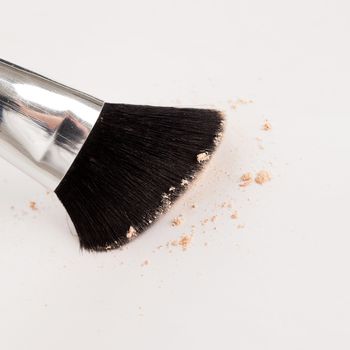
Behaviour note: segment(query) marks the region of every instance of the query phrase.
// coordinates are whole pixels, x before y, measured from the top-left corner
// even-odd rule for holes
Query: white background
[[[287,1],[270,0],[184,1],[33,1],[9,1],[1,5],[1,57],[108,101],[141,104],[212,106],[227,109],[227,131],[222,145],[206,171],[174,208],[145,234],[123,250],[99,254],[80,252],[76,237],[70,233],[65,212],[56,197],[3,161],[0,166],[0,348],[5,350],[20,349],[310,349],[350,349],[350,226],[349,222],[350,174],[349,156],[350,144],[349,62],[350,6],[348,1],[301,0]],[[264,186],[252,185],[242,190],[238,185],[242,172],[271,171],[272,181]],[[195,225],[192,243],[185,252],[177,247],[165,248],[167,242],[191,231],[191,225]],[[232,202],[240,217],[237,221],[230,219],[231,209],[219,207],[222,202]],[[227,101],[240,99],[255,101],[232,109]],[[183,214],[184,223],[176,228],[170,227],[171,218]],[[261,131],[265,117],[273,124],[270,132]],[[202,226],[201,221],[217,214],[217,219]],[[29,201],[37,201],[38,211],[29,209]]]

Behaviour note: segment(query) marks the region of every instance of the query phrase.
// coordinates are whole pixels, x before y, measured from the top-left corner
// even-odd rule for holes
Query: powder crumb
[[[208,223],[209,221],[209,219],[207,218],[203,220],[202,219],[201,224],[202,226]]]
[[[182,224],[183,220],[181,216],[181,215],[179,216],[174,218],[171,223],[173,227],[174,225],[174,227],[177,226],[178,226]]]
[[[133,228],[135,227],[131,226],[130,227],[126,235],[126,236],[129,240],[134,239],[137,235],[137,231]]]
[[[173,186],[172,185],[169,189],[169,192],[171,192],[175,191],[176,188]]]
[[[245,99],[239,98],[234,102],[231,100],[229,100],[229,104],[232,109],[235,110],[241,105],[245,105],[253,103],[254,101],[250,99]]]
[[[178,243],[182,248],[182,250],[186,250],[190,243],[191,243],[191,239],[192,239],[190,235],[186,235],[186,234],[182,236],[178,242]]]
[[[217,215],[213,215],[215,216],[212,216],[210,220],[212,221],[210,222],[214,222],[217,218]]]
[[[245,105],[245,104],[249,104],[253,103],[253,100],[249,99],[245,99],[239,98],[237,101],[237,103]]]
[[[240,179],[243,181],[248,181],[252,179],[252,176],[250,172],[246,172],[248,173],[244,173],[241,177]]]
[[[232,208],[232,204],[229,202],[224,202],[219,206],[222,208]]]
[[[181,184],[181,186],[187,186],[189,183],[189,181],[185,179],[182,179]]]
[[[271,180],[271,176],[269,172],[265,170],[262,170],[258,172],[255,178],[255,181],[256,183],[261,185]]]
[[[141,267],[143,267],[149,265],[149,261],[147,259],[145,260],[144,261],[141,265]]]
[[[169,195],[168,195],[164,193],[162,196],[162,205],[160,209],[157,213],[157,215],[159,215],[163,213],[165,211],[171,208],[172,204],[171,200],[169,199]]]
[[[238,230],[239,229],[242,229],[246,226],[242,224],[238,224],[240,225],[237,225]]]
[[[238,219],[238,213],[236,209],[231,215],[231,218],[235,220],[236,219]]]
[[[245,187],[252,183],[253,179],[252,174],[250,172],[246,172],[248,173],[244,173],[240,178],[241,182],[239,185],[241,187]]]
[[[30,201],[29,204],[30,209],[34,210],[32,211],[37,211],[38,210],[37,205],[35,201]]]
[[[210,159],[210,154],[209,156],[208,152],[204,152],[197,155],[197,161],[200,163],[204,162]]]
[[[172,240],[171,243],[172,246],[177,246],[178,245],[178,241],[176,240]]]
[[[191,203],[191,208],[196,208],[196,204],[194,202],[192,205]]]
[[[215,146],[218,146],[220,143],[222,139],[223,135],[222,131],[221,133],[220,131],[215,138],[214,141]],[[223,126],[223,123],[222,124]]]
[[[262,128],[264,131],[268,131],[272,129],[271,123],[267,120],[266,119],[262,127]]]
[[[229,100],[229,104],[232,109],[235,110],[241,105],[245,105],[253,103],[253,100],[249,99],[245,99],[239,98],[234,102],[231,100]]]

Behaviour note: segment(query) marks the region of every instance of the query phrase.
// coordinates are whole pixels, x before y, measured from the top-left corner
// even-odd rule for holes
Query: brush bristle
[[[203,109],[155,107],[118,104],[105,104],[97,122],[70,169],[55,191],[68,212],[76,228],[82,248],[89,250],[103,250],[121,246],[146,229],[181,193],[202,167],[208,157],[214,150],[222,133],[223,121],[219,111]]]

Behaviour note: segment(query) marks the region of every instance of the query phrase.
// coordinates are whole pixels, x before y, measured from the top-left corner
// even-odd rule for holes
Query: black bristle
[[[129,241],[132,226],[138,234],[145,230],[170,203],[174,201],[185,188],[186,180],[190,181],[204,164],[197,160],[197,155],[205,152],[212,153],[222,132],[222,119],[219,111],[203,109],[155,107],[118,104],[105,104],[97,122],[70,169],[55,191],[68,212],[76,228],[82,248],[90,250],[100,250],[117,247]]]

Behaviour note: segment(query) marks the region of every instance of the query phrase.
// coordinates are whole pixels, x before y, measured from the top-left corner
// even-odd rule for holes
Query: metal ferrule
[[[0,155],[14,165],[48,188],[54,191],[69,169],[92,129],[99,116],[103,106],[103,102],[88,95],[55,82],[49,79],[4,61],[0,60]]]

